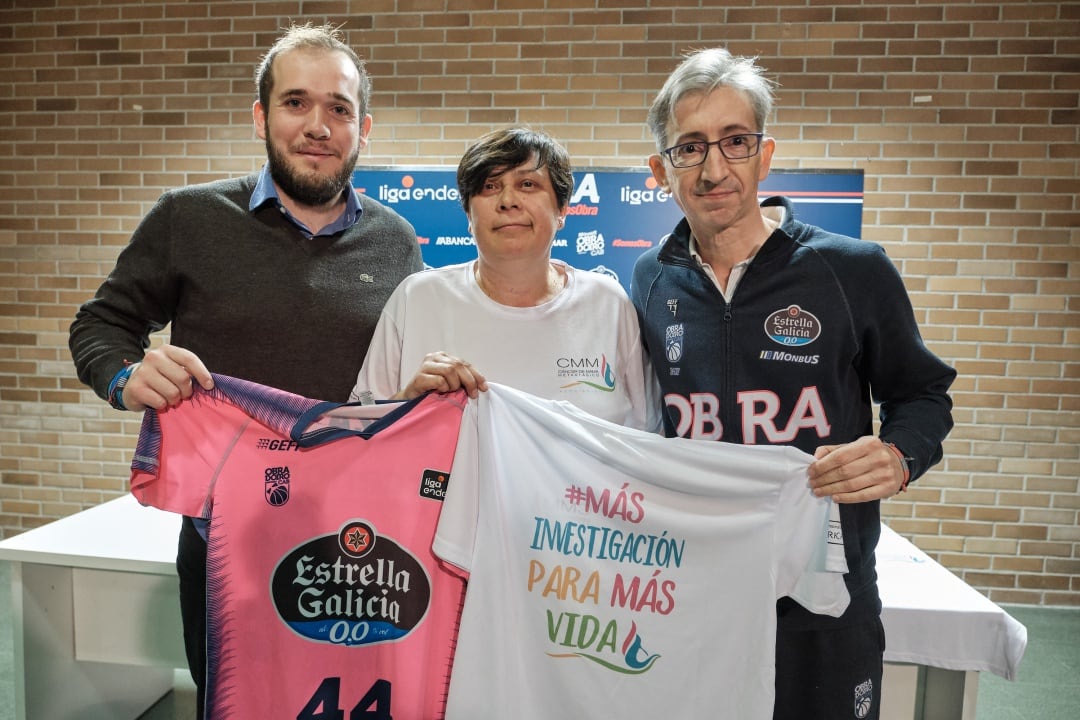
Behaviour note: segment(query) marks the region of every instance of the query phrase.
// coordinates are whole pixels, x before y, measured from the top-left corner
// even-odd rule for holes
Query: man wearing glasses
[[[896,494],[942,458],[942,442],[952,425],[949,389],[956,372],[924,347],[902,279],[879,245],[837,235],[797,220],[791,201],[777,196],[758,203],[758,184],[767,177],[777,142],[763,132],[773,104],[773,84],[751,58],[736,57],[721,48],[692,52],[669,77],[649,111],[648,121],[659,151],[648,160],[656,181],[673,197],[686,217],[660,245],[641,256],[633,273],[631,293],[665,401],[664,419],[667,435],[736,443],[793,445],[816,457],[808,470],[810,491],[837,501],[848,570],[845,579],[852,601],[842,618],[814,615],[789,598],[778,599],[775,719],[879,718],[884,640],[873,555],[880,531],[880,500]],[[872,403],[880,403],[880,428],[875,435]]]

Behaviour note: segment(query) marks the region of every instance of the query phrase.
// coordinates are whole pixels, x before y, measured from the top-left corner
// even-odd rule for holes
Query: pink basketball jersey
[[[209,518],[207,719],[251,718],[356,718],[420,720],[443,717],[464,585],[461,578],[435,558],[430,547],[454,455],[465,394],[429,395],[412,402],[365,406],[324,403],[229,377],[215,375],[215,386],[164,412],[147,411],[132,468],[132,493],[142,502],[170,511]]]

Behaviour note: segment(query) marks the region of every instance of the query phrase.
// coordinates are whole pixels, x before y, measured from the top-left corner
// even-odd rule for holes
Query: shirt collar
[[[264,164],[258,176],[257,182],[249,202],[249,211],[253,212],[268,204],[274,205],[287,218],[307,237],[331,235],[349,228],[358,222],[363,211],[355,190],[350,189],[346,196],[346,204],[341,216],[336,220],[321,230],[317,235],[313,235],[308,227],[292,215],[280,201],[280,197],[270,175],[268,164]]]
[[[781,206],[771,206],[761,208],[763,217],[776,222],[776,230],[781,227],[786,217],[785,207]],[[704,263],[700,253],[699,246],[695,236],[690,231],[688,243],[688,250],[692,258],[699,264],[705,267],[709,267]],[[744,260],[736,264],[733,269],[742,267],[743,271],[761,248],[760,245],[753,249],[750,255]]]
[[[689,239],[688,247],[691,257],[701,265],[708,268],[708,265],[704,262],[699,250],[699,247],[695,237],[692,234]],[[744,269],[749,264],[760,248],[760,246],[754,248],[750,256],[737,264],[733,268],[743,267]]]
[[[710,279],[723,296],[726,302],[730,303],[738,285],[761,246],[755,247],[749,257],[735,264],[731,269],[727,279],[726,287],[721,284],[712,267],[703,261],[696,238],[691,234],[688,245],[689,253]]]

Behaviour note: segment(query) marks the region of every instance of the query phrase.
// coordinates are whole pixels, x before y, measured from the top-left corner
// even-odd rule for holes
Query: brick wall
[[[455,164],[468,141],[496,126],[523,121],[562,138],[578,165],[641,166],[652,147],[644,126],[646,107],[684,49],[718,44],[759,57],[783,84],[773,132],[779,168],[863,168],[866,182],[864,237],[883,243],[905,275],[926,339],[960,374],[954,389],[957,426],[947,442],[946,458],[905,496],[882,503],[888,523],[998,602],[1080,605],[1080,465],[1078,324],[1080,5],[1069,2],[815,2],[776,0],[755,3],[640,0],[609,10],[604,0],[439,0],[160,2],[133,0],[5,0],[0,6],[0,532],[6,537],[122,494],[139,417],[112,411],[76,381],[65,342],[76,306],[93,293],[141,216],[164,188],[254,171],[264,155],[251,130],[252,67],[289,19],[344,22],[351,43],[368,59],[375,86],[373,137],[362,163]]]

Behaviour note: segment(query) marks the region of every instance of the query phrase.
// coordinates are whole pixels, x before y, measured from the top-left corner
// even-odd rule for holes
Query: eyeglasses
[[[662,151],[674,168],[685,168],[697,166],[703,164],[706,160],[711,146],[715,145],[727,160],[743,160],[755,156],[759,151],[764,133],[745,133],[725,137],[713,142],[696,141],[679,144]]]

